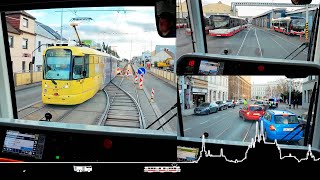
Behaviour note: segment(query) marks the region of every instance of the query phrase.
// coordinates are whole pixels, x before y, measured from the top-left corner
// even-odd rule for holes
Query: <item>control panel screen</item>
[[[197,74],[202,75],[220,75],[221,73],[222,68],[223,70],[223,63],[212,62],[205,60],[201,60],[200,66],[199,69],[199,73]]]
[[[197,148],[193,148],[187,147],[177,146],[177,161],[195,161],[197,160],[198,152],[199,154],[199,149]]]
[[[22,133],[18,131],[8,130],[7,130],[3,146],[2,152],[12,153],[17,154],[24,156],[27,156],[32,157],[36,159],[42,159],[43,150],[45,141],[45,136],[41,134],[32,134]]]

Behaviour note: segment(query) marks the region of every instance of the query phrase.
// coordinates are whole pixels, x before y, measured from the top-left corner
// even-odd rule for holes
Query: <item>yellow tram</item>
[[[93,49],[87,47],[73,46],[53,46],[44,50],[43,55],[44,59],[43,66],[42,95],[42,101],[44,104],[73,105],[80,104],[93,97],[97,92],[105,87],[117,74],[117,64],[119,59],[109,54]]]

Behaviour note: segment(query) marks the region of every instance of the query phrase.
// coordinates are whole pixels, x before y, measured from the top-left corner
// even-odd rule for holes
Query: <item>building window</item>
[[[9,36],[9,47],[12,48],[13,48],[13,36]]]
[[[28,19],[27,18],[23,18],[23,27],[29,28],[28,27]]]
[[[38,52],[41,52],[41,41],[38,41]]]
[[[23,38],[22,47],[24,49],[28,49],[28,39]]]
[[[25,61],[22,61],[22,72],[25,72],[25,63],[26,65]]]

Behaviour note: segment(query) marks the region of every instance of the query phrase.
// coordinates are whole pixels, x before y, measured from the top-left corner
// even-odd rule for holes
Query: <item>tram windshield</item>
[[[159,8],[154,1],[145,6],[83,7],[10,11],[4,13],[9,42],[12,66],[9,70],[14,82],[17,118],[32,121],[43,121],[63,123],[92,125],[119,128],[150,129],[171,134],[176,132],[177,125],[176,108],[169,109],[177,103],[176,85],[173,72],[176,51],[175,46],[175,37],[167,38],[160,36],[157,30],[157,23],[164,32],[173,36],[176,32],[167,32],[175,22],[175,0],[173,4],[161,3]],[[45,117],[46,113],[52,114],[51,118]],[[138,83],[143,80],[143,84]],[[171,59],[170,63],[167,59]]]
[[[46,58],[44,62],[45,67],[44,70],[44,79],[46,79],[51,80],[49,79],[58,80],[69,80],[70,78],[71,64],[71,51],[60,49],[62,50],[49,50],[46,54]],[[60,54],[57,53],[62,53]]]
[[[308,53],[309,47],[302,43],[308,42],[313,32],[313,22],[316,10],[316,6],[308,8],[308,32],[304,30],[306,26],[304,6],[295,7],[292,5],[288,7],[284,7],[278,3],[284,3],[291,4],[291,0],[279,1],[274,1],[274,5],[260,3],[262,4],[256,6],[252,5],[237,5],[237,1],[221,0],[209,0],[201,2],[200,8],[202,8],[199,12],[205,16],[210,18],[211,27],[207,30],[203,32],[204,36],[204,51],[211,54],[228,55],[240,57],[255,57],[264,58],[269,61],[273,61],[274,58],[279,59],[308,60]],[[177,30],[177,56],[178,58],[187,53],[194,52],[196,48],[200,46],[198,43],[202,42],[202,35],[200,40],[195,41],[194,36],[195,32],[200,34],[198,27],[193,27],[197,29],[181,28]],[[179,8],[179,13],[177,10],[177,16],[182,17],[190,16],[191,8],[192,4],[187,6],[186,0],[177,1]],[[292,24],[283,23],[279,28],[271,22],[275,19],[288,17],[297,17],[303,19],[292,19]],[[313,2],[312,6],[315,5],[319,2]],[[198,22],[198,19],[193,20]],[[195,10],[192,15],[194,16]]]

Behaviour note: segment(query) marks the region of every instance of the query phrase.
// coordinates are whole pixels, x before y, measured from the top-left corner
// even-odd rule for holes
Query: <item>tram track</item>
[[[135,88],[132,80],[130,76],[129,77],[123,76],[117,76],[104,88],[104,92],[105,92],[108,99],[108,103],[104,112],[98,124],[104,126],[126,127],[133,128],[139,128],[144,129],[145,125],[143,113],[139,103],[139,99],[138,94]],[[125,69],[124,73],[132,66],[126,65],[124,69]],[[128,90],[134,90],[134,92],[130,91]]]

